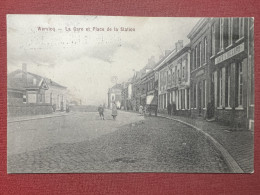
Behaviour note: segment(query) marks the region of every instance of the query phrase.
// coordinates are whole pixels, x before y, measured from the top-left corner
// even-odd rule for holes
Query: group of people
[[[117,113],[117,107],[115,102],[113,102],[112,107],[112,114],[111,114],[114,120],[116,119]],[[105,120],[104,117],[104,106],[100,105],[98,108],[99,115],[101,120]]]
[[[176,111],[176,104],[175,103],[171,104],[170,101],[167,106],[168,115],[174,115]]]

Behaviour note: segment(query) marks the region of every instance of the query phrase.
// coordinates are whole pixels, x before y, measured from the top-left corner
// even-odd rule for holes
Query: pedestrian
[[[168,115],[172,115],[171,114],[172,107],[170,102],[169,102],[167,107]]]
[[[117,114],[117,106],[115,102],[113,102],[112,107],[112,116],[115,121]]]
[[[176,104],[174,102],[172,105],[172,115],[175,115],[176,113]]]
[[[143,112],[143,106],[141,104],[139,107],[139,112],[142,116]]]
[[[98,108],[99,115],[102,121],[103,119],[104,121],[104,108],[100,103],[100,106]]]

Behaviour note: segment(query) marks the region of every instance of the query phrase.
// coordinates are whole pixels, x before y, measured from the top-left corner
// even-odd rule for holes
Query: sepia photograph
[[[73,15],[49,15],[7,14],[7,170],[8,174],[25,173],[127,173],[131,172],[200,173],[254,173],[254,105],[255,99],[254,56],[254,18],[238,17],[148,17]]]

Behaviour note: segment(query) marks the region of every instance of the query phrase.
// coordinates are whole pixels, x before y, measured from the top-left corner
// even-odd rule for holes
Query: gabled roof
[[[49,86],[53,86],[66,89],[67,87],[61,85],[57,83],[50,79],[46,78],[45,77],[46,82]]]
[[[191,44],[190,43],[190,42],[187,44],[182,48],[176,52],[176,49],[172,50],[168,55],[163,58],[157,63],[155,68],[153,69],[156,70],[157,70],[163,67],[165,67],[164,65],[171,60],[175,58],[177,58],[189,49]]]
[[[209,18],[201,18],[192,29],[191,32],[186,36],[190,39],[191,39],[201,30],[203,26],[207,24],[207,20],[208,22]]]
[[[49,79],[33,73],[23,71],[18,69],[18,70],[15,71],[8,74],[7,83],[7,87],[9,88],[22,90],[29,89],[37,89],[42,88],[47,90],[48,88],[48,86],[56,86],[64,88],[67,88],[63,86],[62,86],[57,83],[52,81]],[[26,73],[26,79],[23,78],[23,77]]]

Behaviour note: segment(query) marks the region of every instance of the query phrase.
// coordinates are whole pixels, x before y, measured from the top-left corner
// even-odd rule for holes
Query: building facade
[[[171,104],[171,107],[174,107],[173,114],[180,115],[190,115],[190,44],[183,47],[183,41],[177,41],[175,50],[171,52],[169,56],[167,56],[157,68],[158,74],[159,75],[158,94],[159,98],[158,102],[159,112],[166,112],[168,106]]]
[[[47,83],[49,88],[45,93],[45,102],[51,104],[55,109],[55,111],[62,111],[66,110],[66,109],[68,102],[67,91],[67,87],[61,85],[55,82],[50,79],[46,79],[46,83]]]
[[[215,111],[214,115],[216,120],[237,126],[251,128],[254,120],[253,118],[254,112],[254,56],[253,33],[253,22],[251,18],[213,18],[210,20],[211,48],[211,55],[210,59],[211,67],[211,79],[212,85],[211,93],[214,104]]]
[[[108,108],[112,108],[112,107],[113,102],[115,102],[118,109],[122,108],[121,107],[122,97],[122,85],[120,84],[115,84],[113,87],[108,90]]]
[[[158,97],[158,76],[156,79],[155,72],[152,68],[152,70],[149,70],[146,74],[142,76],[141,80],[142,86],[142,90],[141,99],[142,105],[146,107],[149,111],[150,113],[155,110],[157,115]]]
[[[53,110],[53,103],[57,104],[57,110],[63,110],[64,106],[66,106],[66,87],[62,86],[55,82],[53,82],[49,79],[33,73],[27,72],[26,64],[22,64],[22,70],[17,70],[8,74],[7,87],[8,114],[15,116],[27,115],[46,114],[52,113],[56,108]],[[53,96],[62,97],[56,101]]]
[[[209,87],[210,81],[210,68],[209,63],[210,57],[209,53],[210,43],[210,18],[203,18],[198,22],[187,36],[190,40],[191,50],[191,63],[190,68],[191,86],[190,90],[191,98],[191,116],[196,117],[200,116],[206,118],[208,103],[211,101]]]

